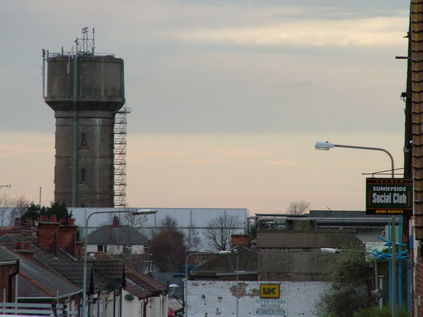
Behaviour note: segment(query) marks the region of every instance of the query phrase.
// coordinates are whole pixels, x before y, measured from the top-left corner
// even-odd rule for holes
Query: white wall
[[[117,255],[123,254],[124,252],[124,246],[122,245],[107,245],[107,253]],[[131,247],[130,245],[131,253],[131,254],[136,255],[140,255],[145,253],[145,250],[144,245],[132,245]],[[98,250],[98,245],[94,244],[88,244],[87,247],[87,251],[88,253],[93,252],[97,252]]]
[[[129,300],[125,299],[125,295],[130,294],[130,293],[125,290],[122,290],[122,317],[136,317],[143,316],[144,304],[144,300],[139,300],[135,295],[133,300]]]
[[[323,292],[329,288],[330,284],[326,282],[308,282],[252,281],[240,281],[238,292],[239,296],[238,305],[238,317],[252,316],[283,317],[296,317],[301,316],[308,317],[312,317],[316,311],[315,303]],[[236,281],[188,281],[187,290],[187,309],[188,317],[221,316],[236,316],[236,308],[237,304],[236,295]],[[280,284],[280,297],[277,299],[260,299],[260,284]]]
[[[146,316],[157,317],[167,317],[168,311],[168,306],[167,295],[165,296],[161,295],[163,296],[154,297],[150,297],[148,303],[148,315]]]
[[[90,304],[90,310],[89,308],[90,314],[88,315],[93,316],[106,317],[110,317],[114,316],[113,312],[113,308],[119,309],[120,298],[116,296],[116,301],[115,306],[113,302],[114,300],[113,292],[102,292],[99,297],[95,296],[94,296],[96,300]]]

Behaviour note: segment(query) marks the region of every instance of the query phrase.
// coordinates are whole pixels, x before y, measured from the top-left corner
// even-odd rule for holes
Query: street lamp
[[[135,216],[136,215],[142,215],[153,214],[157,213],[157,210],[145,210],[141,209],[139,210],[127,210],[99,211],[91,213],[85,220],[85,240],[84,244],[83,273],[83,287],[82,310],[82,317],[87,317],[87,252],[88,230],[88,224],[89,220],[93,215],[102,214],[126,213],[130,213]]]
[[[168,286],[168,295],[172,295],[175,300],[184,308],[184,303],[183,299],[180,299],[175,293],[177,288],[179,288],[179,285],[174,283],[169,285]]]
[[[375,147],[358,146],[334,144],[327,141],[325,142],[315,142],[315,150],[325,150],[327,151],[334,147],[349,148],[354,149],[369,150],[380,151],[385,152],[389,156],[391,163],[391,174],[393,179],[395,177],[394,172],[394,161],[392,156],[386,149]],[[396,287],[397,283],[395,276],[396,276],[396,258],[394,255],[392,258],[392,295],[393,299],[392,304],[392,317],[396,317],[397,313],[396,291]],[[395,229],[392,232],[392,253],[396,255],[395,234]],[[395,226],[396,220],[394,215],[392,218],[393,226]]]
[[[239,305],[238,301],[239,295],[238,297],[239,289],[239,270],[238,272],[239,264],[239,256],[238,251],[237,249],[233,249],[231,250],[227,250],[215,252],[196,252],[188,254],[186,258],[185,265],[185,286],[184,290],[185,294],[185,299],[184,303],[185,303],[184,311],[185,317],[188,317],[188,296],[187,292],[188,286],[188,258],[193,255],[217,255],[232,254],[236,254],[236,272],[235,270],[236,276],[236,316],[239,317]]]
[[[394,161],[392,155],[386,150],[382,148],[372,147],[358,146],[346,145],[334,144],[327,141],[325,142],[316,142],[315,145],[315,149],[318,150],[323,150],[328,151],[332,148],[336,147],[347,148],[356,149],[369,150],[380,151],[384,152],[390,157],[391,165],[391,170],[392,178],[394,178]]]
[[[197,255],[215,255],[220,254],[217,252],[195,252],[191,253],[186,256],[185,265],[185,277],[184,296],[185,300],[184,301],[184,316],[187,317],[188,317],[188,292],[187,294],[188,288],[188,260],[190,256]]]
[[[231,250],[219,251],[219,254],[236,254],[236,296],[236,317],[239,317],[239,254],[237,249],[233,249]]]

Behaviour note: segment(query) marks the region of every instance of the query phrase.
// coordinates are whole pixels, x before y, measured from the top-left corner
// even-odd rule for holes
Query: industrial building
[[[76,220],[75,224],[81,228],[85,228],[85,219],[95,212],[111,212],[110,215],[101,214],[91,217],[88,224],[88,233],[92,232],[102,225],[110,223],[110,217],[114,211],[129,210],[157,210],[157,213],[152,215],[146,215],[142,225],[139,229],[141,233],[151,239],[154,233],[161,229],[162,222],[169,216],[176,221],[177,229],[184,233],[188,250],[191,251],[203,252],[213,250],[207,242],[206,234],[209,222],[214,219],[220,216],[231,218],[236,220],[236,225],[232,232],[234,234],[245,234],[247,231],[247,225],[248,209],[242,208],[166,208],[144,207],[143,208],[121,209],[117,208],[113,209],[107,208],[69,208]],[[80,233],[84,235],[85,230]],[[123,214],[116,214],[120,216]]]

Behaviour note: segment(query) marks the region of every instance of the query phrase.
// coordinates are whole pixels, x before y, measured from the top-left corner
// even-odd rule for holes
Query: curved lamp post
[[[85,220],[85,238],[84,247],[83,270],[83,284],[82,313],[82,317],[87,317],[88,314],[87,309],[87,253],[88,231],[88,224],[89,220],[93,215],[102,214],[128,213],[130,213],[135,216],[140,215],[154,214],[157,213],[157,210],[141,210],[137,211],[133,210],[118,210],[116,211],[100,211],[91,213]]]
[[[236,317],[239,317],[239,254],[237,249],[231,249],[233,250],[223,251],[219,251],[219,254],[235,254],[236,256],[236,298]]]
[[[369,150],[380,151],[384,152],[389,156],[391,163],[391,174],[394,179],[394,161],[392,156],[386,149],[375,147],[356,146],[348,145],[343,145],[331,143],[327,141],[325,142],[315,142],[315,150],[324,150],[328,151],[332,148],[337,147],[354,149]],[[392,295],[393,299],[392,304],[392,316],[395,317],[397,316],[397,310],[396,295],[397,297],[396,290],[396,258],[394,255],[392,258]],[[395,228],[392,232],[392,245],[393,243],[392,252],[394,254],[396,254],[395,235]],[[396,224],[395,216],[393,216],[392,220],[394,229]]]
[[[347,145],[335,144],[327,141],[325,142],[316,142],[315,145],[315,149],[318,150],[323,150],[328,151],[332,148],[337,147],[354,149],[369,150],[380,151],[384,152],[389,156],[391,163],[391,170],[392,178],[394,178],[394,161],[392,155],[386,150],[382,148],[374,147],[357,146]]]
[[[186,256],[185,265],[185,285],[184,290],[185,296],[184,305],[185,303],[184,312],[184,317],[188,317],[188,296],[187,292],[188,284],[188,258],[193,255],[214,255],[235,254],[236,256],[236,310],[236,317],[240,316],[239,315],[239,301],[238,297],[239,287],[239,256],[238,251],[237,249],[233,249],[231,250],[227,250],[215,252],[197,252],[191,253]]]
[[[194,252],[187,255],[185,261],[185,277],[184,296],[185,300],[184,301],[184,316],[187,317],[188,317],[188,291],[188,260],[190,256],[197,255],[216,255],[220,253],[218,252]]]

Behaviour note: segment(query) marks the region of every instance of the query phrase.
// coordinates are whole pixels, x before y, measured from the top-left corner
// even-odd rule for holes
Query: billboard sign
[[[411,179],[379,178],[366,178],[366,214],[369,215],[379,214],[392,215],[401,215],[408,211],[411,211],[413,206],[413,182]]]
[[[281,299],[281,284],[277,283],[260,283],[260,299],[255,299],[255,314],[258,316],[270,316],[287,317],[287,303],[286,299]]]
[[[260,284],[260,298],[280,298],[280,284]]]

